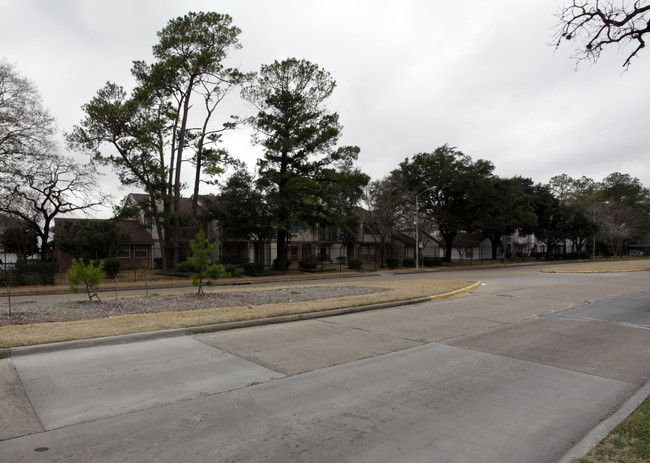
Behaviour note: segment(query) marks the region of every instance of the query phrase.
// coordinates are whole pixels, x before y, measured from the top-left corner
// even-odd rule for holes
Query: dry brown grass
[[[650,270],[650,259],[631,259],[627,260],[613,260],[591,261],[553,267],[543,270],[543,272],[552,273],[601,273],[622,272],[643,271]]]
[[[353,285],[382,288],[384,292],[365,295],[326,299],[307,302],[262,305],[253,307],[237,307],[151,314],[141,314],[118,316],[104,319],[8,326],[0,327],[0,348],[6,348],[101,337],[207,325],[321,311],[366,305],[445,295],[471,287],[478,282],[466,280],[416,280],[412,281],[394,281],[330,284],[324,284],[319,286]]]

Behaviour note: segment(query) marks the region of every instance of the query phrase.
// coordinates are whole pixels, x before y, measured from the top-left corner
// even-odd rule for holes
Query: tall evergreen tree
[[[179,227],[185,218],[179,209],[182,191],[185,186],[181,168],[190,160],[195,166],[192,213],[196,219],[200,184],[203,172],[216,173],[226,154],[218,145],[222,132],[234,127],[237,122],[236,118],[215,125],[213,121],[217,107],[230,90],[250,77],[224,65],[224,61],[231,50],[239,48],[238,36],[241,30],[232,25],[230,16],[211,12],[190,13],[172,20],[158,33],[159,41],[153,48],[154,61],[151,65],[136,60],[131,71],[138,83],[130,96],[121,86],[109,82],[84,108],[85,118],[69,137],[71,143],[90,152],[96,160],[114,166],[123,184],[143,187],[149,198],[146,208],[151,213],[163,247],[167,250],[162,254],[163,267],[168,268],[176,264],[179,257]]]
[[[308,61],[291,58],[262,66],[259,76],[253,84],[243,89],[242,96],[256,106],[260,112],[250,120],[256,132],[254,141],[264,147],[264,157],[258,161],[259,182],[262,187],[269,189],[271,209],[276,220],[277,236],[278,266],[283,269],[287,258],[287,244],[297,227],[315,227],[336,210],[336,199],[328,185],[343,182],[353,177],[345,176],[345,167],[358,158],[359,148],[351,146],[335,147],[342,132],[338,114],[327,111],[324,105],[334,90],[336,84],[329,73]],[[358,181],[367,182],[367,178],[356,177]]]

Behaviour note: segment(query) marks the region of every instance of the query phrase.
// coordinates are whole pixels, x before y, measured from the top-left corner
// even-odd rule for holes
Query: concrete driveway
[[[554,462],[637,391],[650,376],[649,272],[596,275],[542,274],[535,268],[463,272],[462,278],[481,279],[486,284],[468,294],[435,302],[329,318],[136,343],[18,356],[1,362],[0,408],[14,412],[15,422],[0,431],[0,461],[373,461],[447,461]],[[379,277],[385,278],[459,278],[459,273]]]

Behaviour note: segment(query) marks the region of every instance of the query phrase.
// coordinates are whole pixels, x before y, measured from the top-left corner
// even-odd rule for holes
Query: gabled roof
[[[391,229],[391,238],[402,242],[408,246],[410,246],[415,247],[416,243],[415,239],[409,236],[398,230],[393,229],[392,231]]]
[[[191,213],[192,211],[192,198],[179,198],[179,211]],[[146,204],[150,202],[150,198],[148,194],[144,193],[131,193],[128,195],[136,201],[136,202]],[[204,210],[201,205],[199,201],[197,212],[198,216],[200,217],[204,215]],[[202,197],[199,195],[199,199]]]
[[[153,244],[155,241],[149,231],[142,227],[137,221],[133,220],[121,220],[116,222],[117,227],[128,234],[130,238],[131,242],[127,244]]]
[[[121,230],[128,234],[129,238],[129,242],[124,244],[153,244],[155,241],[150,233],[135,220],[120,220],[115,222],[116,226]],[[108,219],[91,219],[69,218],[55,218],[55,228],[54,226],[55,242],[57,233],[61,234],[66,223],[71,223],[87,221],[104,222],[108,221]]]
[[[480,245],[487,237],[481,232],[463,232],[457,234],[454,238],[452,242],[452,247],[475,247]]]

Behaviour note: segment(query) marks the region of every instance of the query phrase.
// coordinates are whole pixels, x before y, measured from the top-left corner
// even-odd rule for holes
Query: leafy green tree
[[[488,184],[487,180],[492,177],[494,167],[491,162],[484,160],[472,161],[472,159],[455,148],[443,145],[431,153],[419,153],[401,163],[398,170],[406,181],[409,190],[420,198],[420,212],[435,222],[445,242],[445,260],[450,263],[453,249],[453,239],[459,231],[472,231],[477,228],[480,211],[484,204],[485,192]]]
[[[254,141],[264,147],[264,157],[258,161],[259,178],[258,183],[262,189],[269,189],[269,200],[276,223],[277,232],[278,268],[285,268],[287,257],[287,245],[294,227],[315,227],[337,210],[336,200],[329,185],[346,181],[345,170],[358,156],[359,148],[350,146],[335,147],[342,130],[337,113],[328,112],[324,104],[335,88],[335,83],[329,73],[308,61],[291,58],[262,66],[259,76],[253,83],[242,90],[243,98],[255,105],[260,112],[250,120],[256,132]]]
[[[570,236],[570,229],[568,224],[569,218],[569,207],[562,204],[560,201],[553,193],[550,186],[541,183],[535,184],[529,179],[523,179],[521,183],[524,190],[528,195],[537,219],[536,223],[532,227],[525,231],[534,233],[537,239],[546,244],[546,255],[549,256],[554,247],[562,241]]]
[[[549,184],[551,190],[562,204],[576,205],[588,212],[592,207],[597,186],[596,182],[592,179],[584,176],[578,179],[573,178],[565,174],[555,176],[550,179]]]
[[[332,182],[325,185],[329,194],[333,199],[336,205],[327,218],[325,225],[329,224],[338,230],[337,240],[346,248],[346,254],[349,258],[354,256],[354,246],[358,241],[361,219],[359,212],[359,206],[364,196],[364,190],[370,181],[370,177],[359,169],[354,167],[350,161],[337,170],[331,169]]]
[[[233,25],[230,16],[211,12],[190,13],[172,20],[158,33],[159,41],[153,48],[154,62],[149,65],[142,61],[135,62],[131,71],[138,84],[130,96],[118,84],[108,82],[84,108],[85,118],[68,137],[71,144],[91,153],[95,160],[112,166],[116,169],[122,184],[143,187],[150,199],[144,206],[151,213],[153,221],[165,248],[171,250],[162,254],[163,268],[171,268],[178,264],[181,222],[180,199],[184,187],[182,168],[189,160],[195,167],[192,215],[196,218],[198,208],[199,186],[205,172],[212,174],[219,172],[227,154],[218,146],[223,132],[233,128],[238,122],[236,117],[218,126],[213,122],[218,106],[232,89],[251,77],[236,70],[225,66],[224,62],[230,51],[239,48],[238,36],[241,31]]]
[[[650,229],[650,191],[642,185],[638,178],[634,178],[628,174],[616,172],[607,176],[598,186],[597,197],[599,201],[598,214],[598,223],[601,229],[609,237],[615,255],[621,255],[625,244],[630,240],[647,234]]]
[[[573,242],[575,251],[582,251],[586,244],[588,238],[593,236],[598,231],[598,227],[592,218],[592,214],[588,214],[581,208],[577,205],[571,204],[566,206],[565,204],[567,221],[566,219],[567,238]]]
[[[584,246],[588,237],[593,236],[599,230],[594,218],[594,209],[598,203],[597,193],[598,185],[591,179],[584,176],[579,179],[573,178],[565,174],[561,174],[551,178],[549,182],[549,187],[560,203],[565,209],[566,221],[564,225],[568,234],[567,238],[572,240],[577,251],[581,250]]]
[[[4,251],[15,253],[19,259],[25,259],[39,250],[38,241],[38,236],[28,223],[12,216],[0,215],[0,246]]]
[[[257,243],[258,253],[255,257],[255,263],[264,263],[264,245],[270,241],[276,232],[274,223],[275,219],[271,214],[268,199],[266,192],[257,186],[252,175],[243,168],[239,168],[226,181],[219,195],[205,197],[203,206],[208,217],[217,221],[219,227],[225,236],[229,236],[235,239],[245,237]]]
[[[115,257],[120,246],[129,242],[129,235],[120,229],[114,221],[110,220],[81,220],[70,220],[64,221],[62,227],[57,226],[57,241],[62,250],[84,260],[97,259],[107,257]]]
[[[93,259],[86,264],[83,259],[73,259],[72,264],[66,273],[66,277],[70,286],[70,290],[75,293],[79,291],[79,287],[83,282],[90,301],[95,296],[100,303],[101,301],[95,290],[99,287],[106,277],[104,270],[104,263],[100,261],[97,266]]]
[[[206,278],[217,279],[222,277],[230,276],[225,270],[224,266],[220,264],[212,264],[210,256],[212,252],[216,251],[220,243],[217,239],[211,243],[207,240],[204,231],[200,229],[195,239],[190,241],[190,245],[193,255],[186,260],[194,268],[197,273],[192,276],[193,284],[198,287],[197,296],[204,295],[203,287],[203,283]]]
[[[524,230],[532,228],[536,224],[537,220],[528,196],[521,187],[522,179],[517,177],[511,178],[505,178],[494,177],[488,179],[487,187],[484,191],[481,207],[477,211],[475,227],[486,235],[491,243],[492,259],[496,259],[498,246],[503,236],[512,234],[517,230]]]

